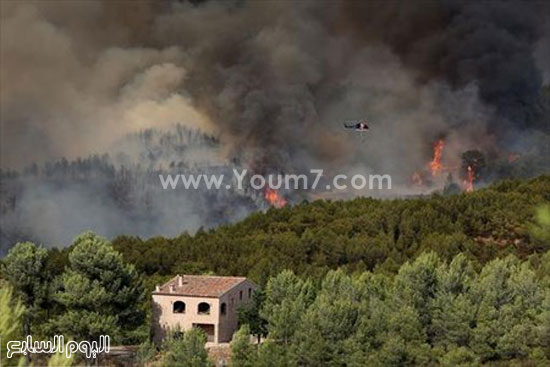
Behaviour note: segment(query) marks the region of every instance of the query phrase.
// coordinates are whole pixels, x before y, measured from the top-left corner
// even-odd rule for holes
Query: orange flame
[[[473,192],[474,190],[473,184],[474,182],[474,171],[471,166],[468,166],[467,169],[468,170],[467,175],[467,180],[464,181],[463,185],[466,192]]]
[[[444,141],[441,139],[434,144],[433,153],[433,158],[429,165],[431,172],[432,176],[434,176],[434,177],[439,175],[442,169],[442,164],[441,162],[444,145]]]
[[[269,188],[267,188],[264,193],[265,198],[268,202],[269,204],[278,208],[284,207],[287,203],[287,200],[282,197],[277,190]]]

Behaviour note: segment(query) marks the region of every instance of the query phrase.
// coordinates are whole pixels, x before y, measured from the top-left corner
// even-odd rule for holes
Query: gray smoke
[[[441,1],[416,2],[298,1],[183,1],[95,2],[39,1],[1,2],[0,89],[1,167],[17,169],[66,157],[69,161],[92,154],[109,153],[116,170],[123,166],[155,171],[181,160],[195,167],[230,166],[231,161],[260,173],[298,173],[320,167],[329,173],[392,174],[396,185],[406,185],[413,170],[422,169],[430,158],[432,141],[444,136],[447,142],[444,158],[449,165],[459,165],[460,153],[469,149],[509,150],[511,137],[518,138],[514,151],[533,146],[533,135],[544,144],[539,131],[547,128],[548,117],[540,106],[542,80],[549,74],[544,41],[548,36],[548,5],[543,2],[498,1],[485,2]],[[54,193],[38,184],[19,203],[17,220],[26,221],[37,238],[44,228],[64,228],[63,232],[44,236],[46,242],[65,241],[86,224],[108,234],[131,232],[146,236],[199,227],[209,215],[210,197],[177,203],[157,196],[153,213],[162,219],[173,215],[183,218],[166,230],[167,218],[145,226],[138,207],[130,217],[113,209],[112,198],[102,192],[104,185],[80,196],[73,188]],[[175,123],[213,135],[217,146],[166,152],[152,151],[142,139],[127,140],[127,136],[149,129],[169,131]],[[342,129],[343,120],[363,118],[370,120],[371,130],[365,137]],[[37,202],[48,213],[59,212],[57,223],[46,222],[36,209]],[[86,206],[82,198],[95,198],[89,212],[72,213],[65,208]],[[235,220],[221,208],[216,215]],[[113,221],[113,212],[125,219]],[[243,214],[252,208],[246,203]]]
[[[439,128],[443,134],[473,117],[467,114],[450,120],[445,103],[455,97],[438,99],[442,93],[474,93],[471,104],[479,103],[481,110],[493,109],[497,113],[474,122],[482,129],[490,121],[490,133],[499,133],[495,120],[502,125],[524,128],[536,125],[535,104],[540,93],[541,75],[535,66],[533,51],[544,25],[543,3],[503,1],[489,2],[433,1],[419,5],[409,2],[298,2],[291,5],[284,2],[225,1],[187,2],[37,2],[2,3],[2,126],[3,134],[2,167],[17,167],[45,158],[73,157],[110,150],[113,143],[126,133],[152,127],[167,127],[175,122],[219,133],[228,146],[228,155],[251,155],[258,170],[276,169],[319,163],[342,165],[357,148],[348,149],[350,137],[339,130],[342,119],[369,117],[383,136],[391,134],[394,141],[411,134],[387,126],[393,112],[417,115],[426,103],[434,103],[423,125],[400,115],[402,130],[419,130],[406,142],[433,130],[434,119],[443,119]],[[384,109],[377,113],[377,106],[383,98]],[[418,147],[410,147],[413,158]]]

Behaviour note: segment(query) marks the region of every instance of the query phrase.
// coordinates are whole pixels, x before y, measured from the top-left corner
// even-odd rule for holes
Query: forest
[[[240,222],[173,238],[120,236],[109,240],[88,231],[80,235],[68,247],[48,249],[29,242],[17,243],[1,261],[0,337],[3,341],[31,334],[39,341],[59,333],[78,340],[95,340],[101,335],[110,334],[115,344],[139,345],[139,364],[170,366],[210,366],[204,347],[204,335],[194,330],[169,339],[161,346],[150,343],[151,321],[150,293],[153,287],[177,273],[193,274],[245,275],[261,285],[251,306],[240,311],[241,330],[233,338],[231,366],[546,366],[550,359],[550,175],[527,180],[505,180],[471,193],[386,200],[359,198],[349,201],[314,201],[253,214]],[[249,333],[263,339],[261,345],[251,343]]]
[[[0,367],[100,367],[550,367],[550,0],[504,1],[425,0],[359,1],[151,0],[125,1],[0,0]],[[113,353],[88,354],[82,348],[69,359],[46,344],[58,336],[72,345],[97,345],[108,335]],[[309,187],[269,187],[255,184],[269,176],[308,177]],[[384,188],[357,189],[366,178],[383,178]],[[8,354],[9,342],[32,345],[26,353]]]
[[[550,203],[550,175],[528,180],[504,180],[487,188],[469,194],[449,195],[436,195],[406,199],[383,200],[368,198],[359,198],[349,201],[318,201],[252,214],[243,221],[209,230],[199,230],[195,235],[183,234],[175,238],[154,237],[147,240],[129,236],[116,237],[112,242],[115,249],[120,252],[126,261],[135,265],[137,270],[148,276],[198,272],[211,272],[221,275],[244,275],[261,284],[284,269],[291,269],[301,276],[320,277],[331,269],[341,268],[348,272],[354,272],[377,269],[395,273],[400,265],[426,251],[433,251],[448,262],[460,252],[477,263],[483,264],[495,258],[513,254],[521,258],[549,249],[549,244],[534,237],[531,230],[539,207]],[[52,251],[51,256],[62,265],[66,251]]]

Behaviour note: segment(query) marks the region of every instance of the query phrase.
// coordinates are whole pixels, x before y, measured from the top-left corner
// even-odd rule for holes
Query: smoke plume
[[[543,80],[548,83],[547,45],[550,20],[548,3],[511,1],[470,2],[446,0],[417,2],[403,1],[305,1],[166,1],[112,2],[26,1],[1,3],[0,84],[1,168],[21,170],[31,165],[108,153],[115,170],[131,167],[155,171],[184,160],[187,167],[230,166],[236,162],[259,173],[298,173],[320,167],[330,172],[391,174],[398,185],[407,183],[411,172],[428,161],[433,141],[445,136],[447,161],[457,164],[462,151],[474,149],[505,150],[539,149],[547,141],[548,113],[543,104]],[[130,216],[118,212],[102,184],[83,194],[73,188],[54,194],[38,181],[18,203],[18,220],[29,220],[32,234],[39,238],[43,228],[64,227],[63,234],[45,235],[46,242],[63,241],[88,226],[110,235],[131,231],[145,236],[164,233],[166,220],[154,221],[159,225],[144,226],[138,209]],[[211,135],[217,145],[165,153],[146,150],[143,139],[127,139],[145,130],[170,131],[175,124]],[[164,219],[168,213],[183,218],[168,231],[198,228],[208,216],[210,200],[185,200],[183,213],[172,209],[170,199],[150,212]],[[342,129],[342,122],[351,119],[368,119],[371,130],[365,138]],[[48,223],[36,216],[37,203],[47,213],[57,212],[69,222]],[[68,206],[84,207],[93,200],[89,214],[70,212]],[[125,218],[122,223],[111,218],[114,212]]]

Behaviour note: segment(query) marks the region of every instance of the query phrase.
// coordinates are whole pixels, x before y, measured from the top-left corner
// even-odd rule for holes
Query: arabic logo
[[[80,341],[82,342],[70,341],[65,344],[64,341],[64,336],[60,335],[54,336],[53,340],[45,341],[33,341],[30,335],[24,341],[9,341],[7,344],[7,357],[10,358],[15,354],[21,354],[26,355],[29,353],[35,354],[40,353],[46,353],[50,354],[59,353],[65,353],[66,357],[70,358],[74,353],[79,352],[83,354],[88,358],[94,358],[101,353],[109,353],[110,349],[110,337],[107,335],[103,335],[99,337],[99,341]]]

